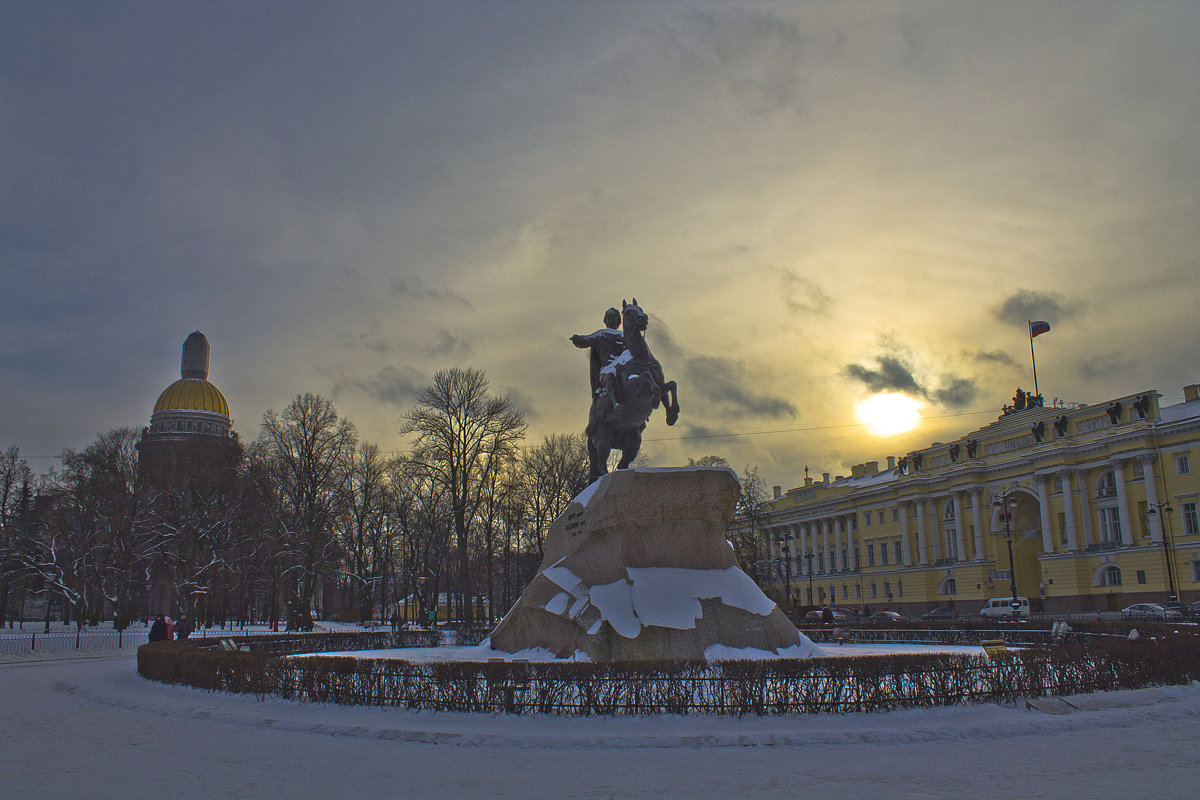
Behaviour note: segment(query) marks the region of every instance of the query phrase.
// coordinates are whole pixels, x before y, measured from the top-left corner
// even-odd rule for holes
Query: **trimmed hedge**
[[[198,648],[179,641],[144,645],[138,652],[138,671],[144,677],[161,682],[295,700],[449,711],[606,715],[671,713],[774,714],[875,711],[992,702],[1186,683],[1200,678],[1200,640],[1190,636],[1153,641],[1110,640],[1096,643],[1011,651],[994,663],[982,655],[911,654],[863,657],[787,660],[590,663],[460,662],[415,663],[396,660],[321,656],[285,658],[260,652],[231,652]]]

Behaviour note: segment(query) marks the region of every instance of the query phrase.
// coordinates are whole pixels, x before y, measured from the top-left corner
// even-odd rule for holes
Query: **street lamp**
[[[1168,502],[1151,504],[1146,513],[1150,517],[1161,517],[1163,525],[1162,543],[1164,548],[1169,589],[1169,602],[1178,603],[1178,597],[1174,577],[1172,559],[1172,549],[1169,538],[1169,528],[1167,515],[1175,512]]]
[[[1011,605],[1015,614],[1019,614],[1021,606],[1017,596],[1017,590],[1015,578],[1015,565],[1013,553],[1011,532],[1012,510],[1019,504],[1019,499],[1015,494],[1014,490],[1010,489],[1001,494],[993,500],[993,507],[1000,511],[999,518],[1005,522],[1005,537],[1010,563],[1010,577]]]
[[[794,538],[791,533],[786,532],[781,535],[782,542],[781,551],[783,556],[785,573],[785,594],[787,598],[789,606],[791,605],[790,580],[790,543]]]
[[[814,551],[810,548],[803,556],[807,560],[808,588],[808,604],[809,606],[813,605],[813,579],[812,562],[815,555]]]

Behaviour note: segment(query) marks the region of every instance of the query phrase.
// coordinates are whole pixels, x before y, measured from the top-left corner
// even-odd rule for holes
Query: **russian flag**
[[[1048,322],[1042,321],[1030,321],[1029,324],[1031,338],[1050,331],[1051,327]]]

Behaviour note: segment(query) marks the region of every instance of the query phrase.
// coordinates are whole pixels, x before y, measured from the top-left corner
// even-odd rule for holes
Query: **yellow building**
[[[806,478],[804,485],[777,496],[764,507],[768,557],[778,562],[786,555],[792,598],[797,605],[835,604],[916,613],[941,605],[976,614],[988,598],[1010,595],[1009,543],[1012,549],[1018,595],[1049,611],[1117,609],[1134,602],[1200,599],[1200,477],[1190,469],[1193,450],[1200,459],[1200,384],[1184,387],[1185,402],[1160,408],[1158,392],[1148,391],[1096,405],[1008,409],[994,422],[959,439],[888,459],[885,470],[876,461],[854,466],[849,476]]]

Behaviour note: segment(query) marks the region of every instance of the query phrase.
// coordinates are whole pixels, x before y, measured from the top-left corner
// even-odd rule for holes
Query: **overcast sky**
[[[604,309],[635,296],[651,317],[647,341],[679,388],[682,415],[674,429],[653,416],[643,453],[663,467],[711,453],[758,468],[769,483],[798,486],[806,464],[817,474],[955,437],[991,421],[1018,385],[1032,389],[1026,319],[1047,319],[1054,329],[1036,340],[1039,387],[1048,400],[1096,402],[1151,388],[1181,400],[1183,385],[1200,381],[1197,275],[1200,231],[1200,4],[1193,2],[437,2],[3,3],[0,19],[0,447],[16,443],[27,456],[50,456],[115,426],[145,426],[158,393],[177,377],[182,340],[198,328],[212,341],[211,379],[226,395],[242,438],[255,438],[263,415],[306,391],[322,393],[386,451],[403,448],[398,419],[437,368],[476,366],[527,412],[531,441],[586,424],[587,361],[567,336],[598,329]],[[922,398],[928,419],[911,433],[880,439],[855,423],[855,404],[887,387]]]

